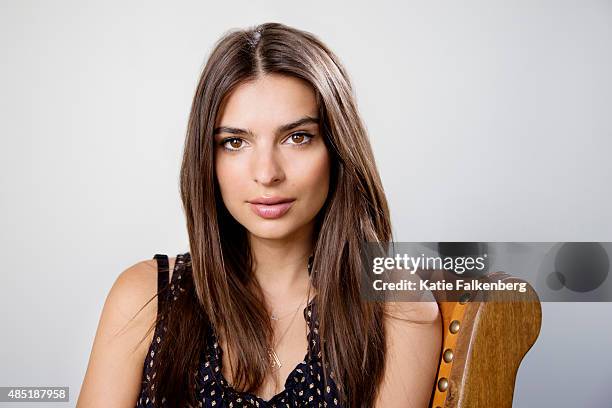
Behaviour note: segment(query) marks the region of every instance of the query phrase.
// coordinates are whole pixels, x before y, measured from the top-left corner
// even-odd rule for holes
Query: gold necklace
[[[282,316],[278,316],[275,312],[272,312],[270,316],[271,320],[279,321],[280,320],[290,315],[292,312],[287,313],[287,314]],[[304,304],[306,302],[301,302],[298,306],[298,307]]]
[[[276,371],[282,367],[282,363],[280,359],[275,351],[275,349],[285,336],[294,322],[298,312],[300,308],[306,301],[306,300],[299,304],[290,322],[285,330],[278,340],[275,342],[274,347],[268,349],[268,353],[271,363],[271,368]],[[307,297],[308,299],[308,294]]]
[[[309,281],[308,290],[306,296],[306,300],[299,305],[294,313],[291,321],[280,338],[276,341],[273,347],[268,349],[268,353],[271,363],[271,368],[274,370],[278,370],[282,367],[282,363],[275,350],[277,346],[284,337],[293,323],[302,304],[306,302],[308,299],[310,291],[310,286],[311,284],[310,277],[312,270],[314,256],[315,255],[311,254],[308,259],[308,263],[307,267],[309,276]],[[272,312],[271,319],[274,320],[280,320],[280,318],[276,316]]]

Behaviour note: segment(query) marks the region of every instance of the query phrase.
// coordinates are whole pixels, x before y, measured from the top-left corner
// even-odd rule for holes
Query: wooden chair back
[[[539,299],[533,287],[526,283],[526,292],[508,291],[465,292],[453,301],[447,301],[436,294],[443,321],[443,344],[436,382],[432,394],[430,408],[469,408],[490,407],[503,408],[512,406],[515,378],[522,359],[535,342],[539,334],[541,323],[541,308]],[[478,279],[483,281],[526,282],[502,272],[494,272]]]

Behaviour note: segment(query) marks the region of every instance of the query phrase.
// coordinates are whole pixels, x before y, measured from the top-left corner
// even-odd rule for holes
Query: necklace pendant
[[[279,369],[282,365],[280,360],[278,356],[274,350],[273,349],[269,349],[268,354],[269,354],[272,365],[271,364],[272,369]]]

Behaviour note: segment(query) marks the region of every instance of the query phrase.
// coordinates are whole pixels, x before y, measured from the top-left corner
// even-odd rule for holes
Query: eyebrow
[[[306,116],[305,117],[290,123],[279,126],[276,131],[277,134],[283,133],[300,126],[313,123],[318,124],[320,120],[316,117]],[[236,128],[232,127],[221,126],[214,129],[213,135],[220,133],[228,133],[238,135],[245,135],[247,134],[254,135],[253,132],[247,129]]]

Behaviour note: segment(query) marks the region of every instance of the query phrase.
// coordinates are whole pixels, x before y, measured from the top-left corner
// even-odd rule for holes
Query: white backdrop
[[[213,43],[228,29],[274,20],[314,32],[338,54],[351,76],[392,210],[395,238],[401,241],[612,241],[611,127],[612,87],[612,3],[608,1],[506,1],[424,2],[237,1],[227,2],[0,1],[0,106],[1,254],[5,269],[0,286],[0,386],[70,386],[71,401],[57,406],[75,406],[104,299],[117,275],[127,267],[158,252],[172,255],[189,250],[178,190],[178,173],[187,119],[198,76]],[[518,371],[514,406],[599,407],[609,403],[609,347],[612,341],[611,304],[544,304],[542,334]]]

